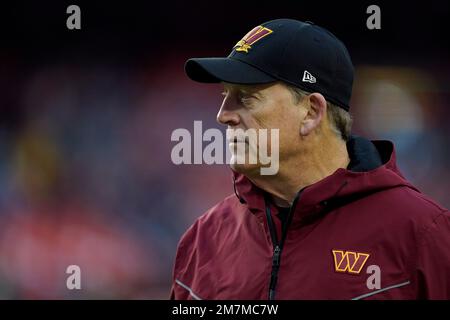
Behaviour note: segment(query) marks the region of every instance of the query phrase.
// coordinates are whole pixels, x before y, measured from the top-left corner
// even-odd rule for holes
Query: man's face
[[[252,129],[260,134],[265,133],[262,129],[266,129],[267,137],[266,142],[257,138],[256,145],[249,144],[249,139],[245,140],[242,134],[238,133],[230,138],[229,145],[231,152],[231,167],[238,172],[249,175],[258,174],[260,168],[268,166],[261,163],[259,155],[256,163],[249,163],[249,154],[257,154],[261,147],[261,143],[264,143],[269,157],[274,148],[278,147],[280,164],[299,152],[300,132],[301,121],[306,116],[306,110],[301,103],[295,104],[291,91],[285,86],[279,83],[274,83],[262,85],[239,85],[224,83],[224,100],[217,116],[217,121],[222,124],[227,125],[229,129],[241,129],[245,131]],[[275,141],[271,139],[272,129],[279,129],[279,140]],[[238,150],[245,146],[245,155]],[[245,156],[245,163],[238,163],[243,161]],[[273,143],[278,141],[278,146]]]

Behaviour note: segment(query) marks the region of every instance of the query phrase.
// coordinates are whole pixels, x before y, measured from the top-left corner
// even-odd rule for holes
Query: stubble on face
[[[236,127],[244,130],[253,129],[259,130],[264,129],[268,129],[267,148],[269,155],[272,148],[270,134],[270,129],[279,129],[279,139],[278,143],[280,160],[280,166],[283,159],[287,159],[297,153],[298,145],[300,141],[300,127],[302,112],[297,104],[295,104],[291,93],[283,84],[277,83],[268,86],[266,85],[262,87],[254,86],[250,87],[248,86],[244,87],[249,92],[253,93],[255,97],[249,99],[243,107],[238,109],[240,121]],[[235,171],[251,176],[259,173],[260,163],[250,165],[247,161],[246,164],[230,164]],[[245,158],[248,160],[248,153]],[[236,129],[234,126],[230,128]]]

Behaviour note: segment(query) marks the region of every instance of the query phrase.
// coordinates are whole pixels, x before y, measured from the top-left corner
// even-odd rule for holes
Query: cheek
[[[293,106],[288,106],[283,108],[279,108],[276,112],[259,113],[254,115],[253,119],[254,123],[253,128],[275,129],[279,129],[278,139],[278,143],[277,143],[280,155],[285,155],[293,151],[295,145],[299,144],[300,136],[300,117],[297,109]],[[267,140],[269,151],[272,147],[271,133],[269,129]]]
[[[239,127],[245,130],[250,129],[256,129],[265,128],[264,126],[265,122],[260,119],[263,119],[263,115],[260,114],[260,112],[256,112],[248,110],[246,110],[240,114],[240,125]]]
[[[293,106],[289,106],[281,113],[276,120],[279,131],[279,142],[280,154],[284,154],[289,153],[294,150],[296,145],[298,145],[300,138],[300,117],[297,111]]]
[[[252,119],[254,124],[254,128],[263,129],[280,129],[284,126],[284,122],[289,119],[279,108],[275,108],[271,107],[272,108],[265,108],[256,112],[252,113]]]
[[[280,131],[280,136],[289,136],[299,131],[300,125],[299,115],[295,108],[291,106],[288,107],[280,108],[279,112],[272,115],[270,128],[278,128]]]

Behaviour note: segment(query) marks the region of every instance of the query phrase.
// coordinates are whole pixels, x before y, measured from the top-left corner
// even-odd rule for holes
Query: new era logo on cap
[[[310,73],[306,70],[305,69],[303,76],[302,82],[303,80],[303,82],[316,83],[316,78]]]

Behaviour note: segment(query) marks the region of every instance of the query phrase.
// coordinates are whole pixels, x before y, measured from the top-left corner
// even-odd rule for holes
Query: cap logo
[[[273,31],[265,27],[261,26],[257,26],[249,32],[238,42],[236,44],[233,48],[236,48],[236,51],[248,53],[248,50],[252,48],[251,46],[259,40],[268,35],[272,33]]]
[[[306,70],[305,69],[303,76],[302,82],[303,80],[303,82],[316,83],[316,78],[310,73]]]

